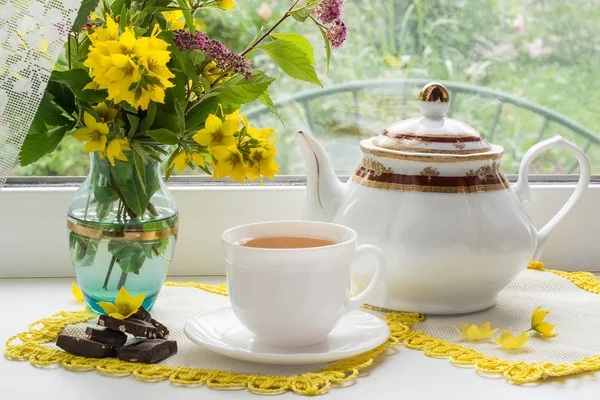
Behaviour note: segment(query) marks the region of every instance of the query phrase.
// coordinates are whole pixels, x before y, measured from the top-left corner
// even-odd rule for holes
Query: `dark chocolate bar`
[[[160,338],[164,339],[168,339],[169,333],[169,329],[164,325],[156,320],[152,318],[150,322],[153,325],[157,328],[157,337]]]
[[[134,319],[143,320],[147,322],[151,322],[152,318],[150,314],[144,307],[140,306],[137,312],[127,318],[130,319]]]
[[[117,353],[115,347],[107,344],[97,342],[84,338],[65,335],[59,335],[56,345],[67,352],[79,356],[97,358],[114,357]]]
[[[177,352],[177,342],[170,340],[152,339],[150,340],[144,340],[134,344],[120,348],[118,351],[118,358],[123,361],[143,363],[157,363],[169,357]]]
[[[152,339],[157,337],[157,328],[150,323],[142,320],[130,319],[132,318],[121,320],[105,315],[101,315],[98,321],[98,325],[105,327],[108,329],[114,330],[130,334],[137,337],[152,338]]]
[[[110,345],[116,347],[123,347],[127,340],[127,335],[124,333],[119,331],[106,329],[107,330],[94,329],[89,326],[86,330],[86,334],[89,340]]]

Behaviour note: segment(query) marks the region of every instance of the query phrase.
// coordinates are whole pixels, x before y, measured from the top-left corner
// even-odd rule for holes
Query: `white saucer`
[[[268,364],[281,364],[292,365],[325,363],[339,360],[363,353],[379,346],[388,339],[390,332],[388,325],[380,319],[363,311],[354,311],[344,316],[338,324],[330,333],[326,341],[311,346],[297,347],[278,347],[266,345],[256,341],[254,335],[243,326],[235,316],[230,306],[218,309],[204,312],[187,321],[184,331],[188,338],[197,344],[207,348],[219,354],[244,361]]]

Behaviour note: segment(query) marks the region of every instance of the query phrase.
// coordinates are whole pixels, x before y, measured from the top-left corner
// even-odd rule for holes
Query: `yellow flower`
[[[455,326],[453,326],[454,328],[460,335],[469,340],[480,340],[490,338],[498,329],[490,330],[490,322],[488,321],[479,327],[473,324],[469,326],[467,323],[463,322],[462,325],[462,331]]]
[[[216,80],[220,78],[223,73],[223,70],[217,66],[215,61],[213,60],[206,65],[203,69],[201,73],[202,76],[207,79],[211,86]],[[220,81],[220,84],[228,80],[228,77],[223,77]],[[207,90],[211,88],[203,88]]]
[[[183,151],[175,157],[171,162],[170,167],[176,168],[178,172],[182,172],[189,164],[192,160],[199,166],[205,166],[204,159],[201,153],[190,153],[186,151]]]
[[[167,23],[167,29],[172,31],[179,30],[183,29],[186,25],[183,19],[183,12],[180,10],[173,11],[166,11],[162,12],[163,17],[164,16]]]
[[[119,26],[107,13],[106,18],[106,28],[100,28],[96,29],[91,33],[87,33],[93,45],[97,41],[103,42],[111,40],[117,40],[119,32]]]
[[[207,146],[211,147],[216,146],[228,146],[235,143],[235,139],[234,134],[237,132],[239,124],[239,120],[231,119],[227,119],[223,121],[215,115],[209,114],[206,120],[205,128],[198,131],[192,138],[194,141],[203,146]]]
[[[541,310],[541,306],[538,306],[532,314],[531,321],[531,329],[537,332],[543,336],[543,337],[550,338],[557,336],[558,335],[550,332],[554,329],[554,325],[542,320],[551,312],[545,310]]]
[[[224,10],[233,10],[235,5],[235,1],[233,0],[216,0],[216,4],[219,5],[217,6]]]
[[[495,341],[503,347],[509,349],[516,349],[521,347],[527,343],[529,339],[527,332],[523,331],[519,335],[515,336],[509,332],[504,329],[499,339],[494,338]]]
[[[111,165],[115,167],[115,159],[123,161],[128,161],[127,157],[124,155],[123,151],[127,150],[131,150],[128,140],[125,138],[118,139],[114,139],[108,144],[106,151],[106,155],[108,158]],[[103,158],[103,155],[100,156]]]
[[[124,101],[136,108],[147,109],[150,101],[164,103],[165,89],[175,85],[168,80],[174,77],[167,65],[171,56],[168,50],[168,43],[158,37],[160,30],[157,23],[153,29],[151,35],[147,37],[136,38],[133,28],[129,27],[119,36],[117,25],[115,32],[113,26],[114,22],[107,17],[107,27],[96,30],[89,36],[92,41],[84,66],[90,68],[90,73],[93,79],[93,84],[86,85],[85,89],[108,89],[108,99],[116,103]]]
[[[265,177],[269,179],[274,179],[275,174],[279,173],[279,165],[274,161],[276,154],[276,150],[274,146],[271,145],[267,147],[260,147],[251,149],[249,158],[252,163],[252,166],[249,171],[252,181],[255,178],[259,178],[262,185],[262,177]]]
[[[109,302],[98,302],[97,304],[111,317],[121,320],[125,319],[136,313],[141,306],[146,297],[144,293],[133,298],[131,295],[123,286],[119,291],[114,304]]]
[[[108,123],[114,121],[118,113],[118,109],[112,108],[108,106],[105,102],[101,102],[95,106],[92,106],[92,109],[97,113],[101,120],[101,122]]]
[[[107,137],[109,130],[107,123],[97,122],[93,116],[86,111],[84,114],[84,120],[85,126],[76,130],[72,136],[81,141],[86,142],[84,150],[87,154],[95,151],[104,151],[106,147]]]
[[[75,298],[79,301],[84,303],[84,299],[83,294],[81,290],[74,281],[73,283],[72,281],[72,293]]]
[[[264,128],[258,129],[249,125],[246,115],[242,114],[240,118],[244,127],[246,127],[246,132],[251,138],[259,140],[269,140],[276,128]]]
[[[229,177],[240,183],[245,183],[247,168],[245,164],[241,153],[235,145],[229,146],[217,146],[210,149],[211,154],[218,162],[214,167],[213,178],[222,178]]]

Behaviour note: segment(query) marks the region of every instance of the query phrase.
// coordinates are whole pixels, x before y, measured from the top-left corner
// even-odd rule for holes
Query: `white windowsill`
[[[178,204],[180,213],[180,228],[175,256],[169,273],[174,276],[207,275],[223,275],[224,271],[220,241],[222,231],[237,225],[268,220],[291,220],[300,218],[305,194],[305,186],[283,186],[247,187],[221,185],[217,186],[174,186],[170,188]],[[0,278],[39,277],[70,277],[74,275],[69,256],[66,217],[68,207],[76,187],[8,187],[0,191],[0,253],[2,257],[0,264]],[[600,247],[597,242],[600,235],[600,184],[592,184],[582,200],[550,236],[542,256],[547,268],[555,269],[600,271]],[[527,205],[538,228],[550,219],[572,193],[575,184],[531,184],[536,202]]]
[[[501,376],[494,379],[480,376],[472,369],[453,366],[446,360],[425,357],[422,353],[398,346],[396,354],[380,358],[375,365],[365,372],[352,387],[331,390],[323,399],[329,400],[380,399],[412,398],[417,399],[464,399],[476,396],[486,400],[499,399],[542,399],[546,400],[571,398],[584,399],[597,399],[600,395],[600,374],[589,373],[563,379],[556,379],[535,385],[517,386],[510,384]],[[38,399],[51,400],[139,399],[150,400],[176,399],[180,400],[215,399],[260,399],[247,391],[218,391],[202,387],[178,387],[167,382],[151,383],[141,382],[132,377],[120,378],[104,376],[96,372],[71,372],[55,366],[49,370],[34,367],[26,361],[10,361],[2,357],[0,361],[0,398],[20,400]],[[10,336],[26,330],[31,322],[51,315],[61,310],[77,310],[82,307],[70,295],[71,278],[55,279],[0,279],[0,303],[2,311],[2,322],[0,326],[0,337],[3,341]],[[211,284],[223,283],[224,277],[177,277],[170,280],[194,281]],[[276,398],[299,399],[295,394],[287,393]]]

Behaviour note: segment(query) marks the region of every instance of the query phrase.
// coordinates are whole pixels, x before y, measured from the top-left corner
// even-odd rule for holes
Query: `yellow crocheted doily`
[[[62,311],[50,317],[32,323],[27,331],[9,338],[6,343],[5,357],[12,360],[29,360],[33,365],[40,366],[58,364],[67,369],[76,370],[97,370],[108,374],[131,375],[140,380],[152,382],[167,380],[179,385],[204,385],[217,389],[246,388],[253,392],[263,394],[275,394],[290,391],[303,395],[319,395],[328,392],[331,387],[354,380],[362,369],[371,365],[374,359],[388,348],[392,348],[401,343],[408,348],[422,351],[428,356],[449,359],[453,364],[469,365],[484,373],[501,374],[515,384],[522,384],[549,377],[570,375],[600,369],[600,356],[587,357],[579,361],[565,364],[512,362],[485,355],[474,350],[410,329],[413,325],[424,320],[424,316],[420,314],[371,309],[387,312],[383,318],[389,326],[391,334],[387,342],[375,349],[358,356],[334,364],[319,372],[288,376],[271,376],[247,374],[214,370],[125,362],[115,359],[95,359],[71,355],[61,350],[49,348],[44,345],[53,342],[66,326],[85,322],[98,316],[90,310],[71,312]],[[543,269],[543,263],[530,263],[529,268],[553,273],[566,279],[583,289],[600,295],[600,283],[593,274],[584,272],[568,272]],[[191,283],[167,282],[165,286],[188,287],[197,288],[214,294],[227,295],[226,285],[213,286]]]

